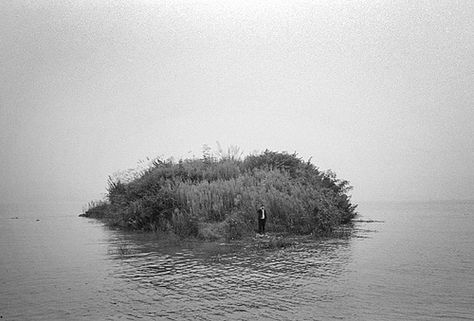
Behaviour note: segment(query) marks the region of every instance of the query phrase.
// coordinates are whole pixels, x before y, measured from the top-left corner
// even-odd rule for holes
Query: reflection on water
[[[110,230],[97,221],[77,217],[72,205],[57,206],[0,207],[0,317],[4,320],[183,320],[187,319],[210,320],[448,320],[473,320],[474,256],[472,249],[474,202],[459,204],[382,204],[361,207],[362,218],[368,219],[356,223],[352,236],[347,238],[304,241],[282,249],[263,249],[253,246],[252,241],[227,243],[188,243],[179,245],[158,240],[153,235]]]
[[[244,243],[231,244],[203,243],[189,244],[180,248],[163,249],[157,241],[146,241],[146,236],[129,234],[125,235],[116,234],[110,241],[113,249],[108,249],[112,259],[119,261],[119,267],[112,276],[126,282],[128,289],[133,291],[133,304],[122,305],[124,309],[123,313],[133,313],[130,309],[146,311],[146,315],[180,319],[187,318],[248,320],[256,317],[286,319],[295,317],[311,319],[315,313],[304,315],[304,306],[312,307],[317,302],[329,301],[334,294],[330,287],[336,277],[344,272],[351,255],[349,239],[341,239],[302,243],[279,250],[263,250]]]

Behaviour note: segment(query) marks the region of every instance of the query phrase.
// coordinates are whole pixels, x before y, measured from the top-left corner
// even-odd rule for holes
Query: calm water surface
[[[82,204],[69,203],[4,205],[0,206],[0,316],[5,320],[227,320],[474,320],[474,202],[437,202],[433,203],[384,203],[360,204],[361,220],[375,220],[384,222],[356,222],[353,237],[311,242],[276,250],[255,249],[248,244],[193,243],[179,246],[162,243],[152,235],[111,230],[94,220],[76,217]]]

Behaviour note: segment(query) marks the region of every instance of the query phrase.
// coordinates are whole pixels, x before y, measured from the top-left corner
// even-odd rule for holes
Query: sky
[[[309,159],[322,170],[332,169],[340,178],[349,180],[354,187],[352,195],[354,201],[474,199],[474,1],[114,1],[20,0],[0,2],[0,202],[75,200],[85,202],[105,196],[108,175],[137,166],[138,162],[149,157],[200,157],[203,145],[239,146],[245,155],[266,150],[295,152],[305,160]]]

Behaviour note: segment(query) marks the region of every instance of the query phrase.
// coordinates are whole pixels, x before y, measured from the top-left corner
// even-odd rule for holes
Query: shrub
[[[203,239],[234,239],[253,233],[256,225],[256,209],[262,202],[266,205],[269,215],[267,225],[269,231],[301,234],[318,233],[328,233],[338,226],[351,220],[355,215],[356,206],[351,203],[347,192],[351,189],[347,181],[338,179],[332,171],[322,172],[309,161],[304,162],[294,154],[266,151],[258,155],[250,155],[243,160],[233,155],[239,150],[229,151],[227,155],[215,157],[206,148],[201,159],[189,159],[181,160],[177,163],[171,160],[154,160],[149,168],[142,170],[131,179],[109,178],[107,200],[90,206],[85,214],[92,217],[107,218],[111,224],[121,227],[167,233],[171,232],[182,237],[196,236]]]

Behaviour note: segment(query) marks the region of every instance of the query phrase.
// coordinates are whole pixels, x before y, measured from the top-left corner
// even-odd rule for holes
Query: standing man
[[[265,225],[267,217],[267,212],[264,207],[263,203],[257,211],[258,217],[258,233],[261,234],[265,234]]]

